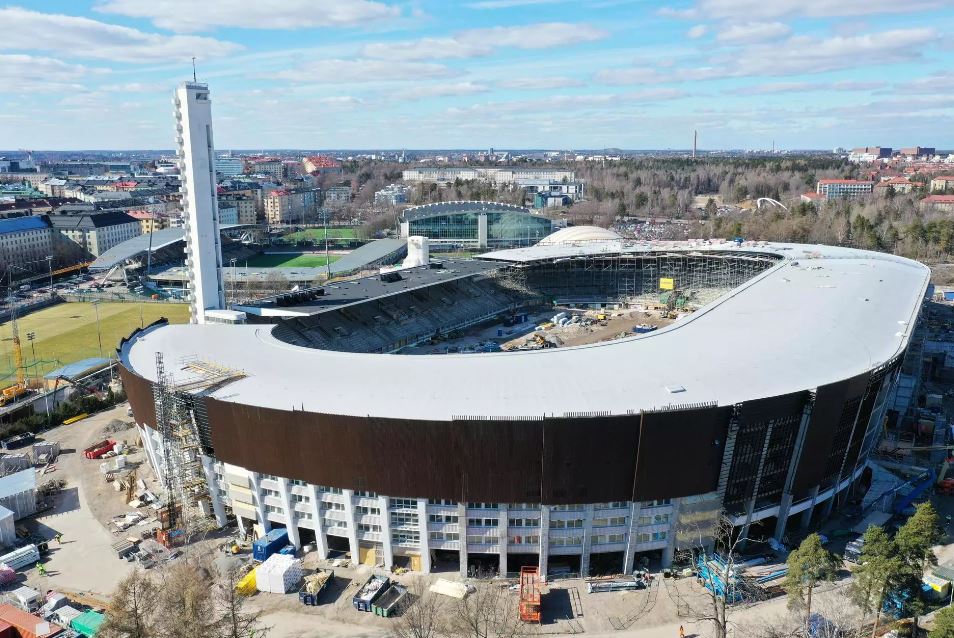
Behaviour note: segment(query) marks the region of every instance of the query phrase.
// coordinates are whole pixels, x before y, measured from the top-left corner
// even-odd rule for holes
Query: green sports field
[[[95,309],[91,303],[62,303],[18,318],[18,324],[27,376],[42,375],[58,367],[81,359],[100,356]],[[189,308],[188,304],[138,303],[103,303],[99,304],[100,329],[103,357],[113,355],[120,339],[128,335],[142,324],[146,325],[164,316],[175,324],[189,321]],[[0,379],[9,380],[15,374],[12,350],[12,332],[10,322],[5,322],[0,325]],[[36,334],[34,342],[37,364],[33,367],[34,351],[27,336],[30,331]]]
[[[332,263],[341,257],[337,255],[331,255],[327,258],[323,255],[291,253],[285,254],[261,254],[242,262],[243,267],[247,263],[247,267],[260,267],[258,268],[271,267],[291,268],[298,267],[318,267],[323,266],[330,262]]]
[[[295,242],[305,240],[325,240],[325,230],[322,228],[312,228],[296,232],[283,236],[283,240],[290,242]],[[328,239],[353,239],[357,236],[354,228],[329,228],[327,233]]]

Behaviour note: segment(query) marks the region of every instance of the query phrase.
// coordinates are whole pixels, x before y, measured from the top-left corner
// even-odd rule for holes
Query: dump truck
[[[388,589],[390,582],[389,577],[378,575],[372,575],[358,591],[354,596],[352,601],[355,608],[359,611],[370,612],[372,604]]]
[[[519,615],[521,621],[540,624],[541,620],[541,585],[538,566],[522,566],[520,571],[519,594],[520,592]]]

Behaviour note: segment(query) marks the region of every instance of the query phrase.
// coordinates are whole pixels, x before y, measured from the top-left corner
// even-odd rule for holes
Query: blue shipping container
[[[954,291],[944,291],[943,296],[944,296],[944,300],[949,301],[954,301]]]
[[[264,561],[283,547],[288,544],[288,537],[287,530],[283,528],[278,528],[270,531],[263,537],[253,542],[253,559],[260,561]]]

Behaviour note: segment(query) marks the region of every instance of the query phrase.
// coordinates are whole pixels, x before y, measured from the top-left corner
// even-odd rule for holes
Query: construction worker
[[[38,568],[38,574],[41,576],[46,576],[46,571],[45,567],[43,563],[39,563],[37,564]]]
[[[685,638],[685,633],[684,628],[681,624],[679,628],[679,638]]]
[[[56,540],[58,544],[62,544],[62,533],[57,533],[55,537]]]

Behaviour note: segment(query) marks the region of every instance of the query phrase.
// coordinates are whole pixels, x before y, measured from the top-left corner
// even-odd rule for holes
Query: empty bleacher
[[[528,298],[513,290],[499,285],[493,277],[479,276],[448,281],[386,297],[380,297],[305,317],[288,319],[276,325],[273,335],[280,340],[300,346],[339,351],[378,353],[391,352],[434,336],[469,326],[525,305]]]

